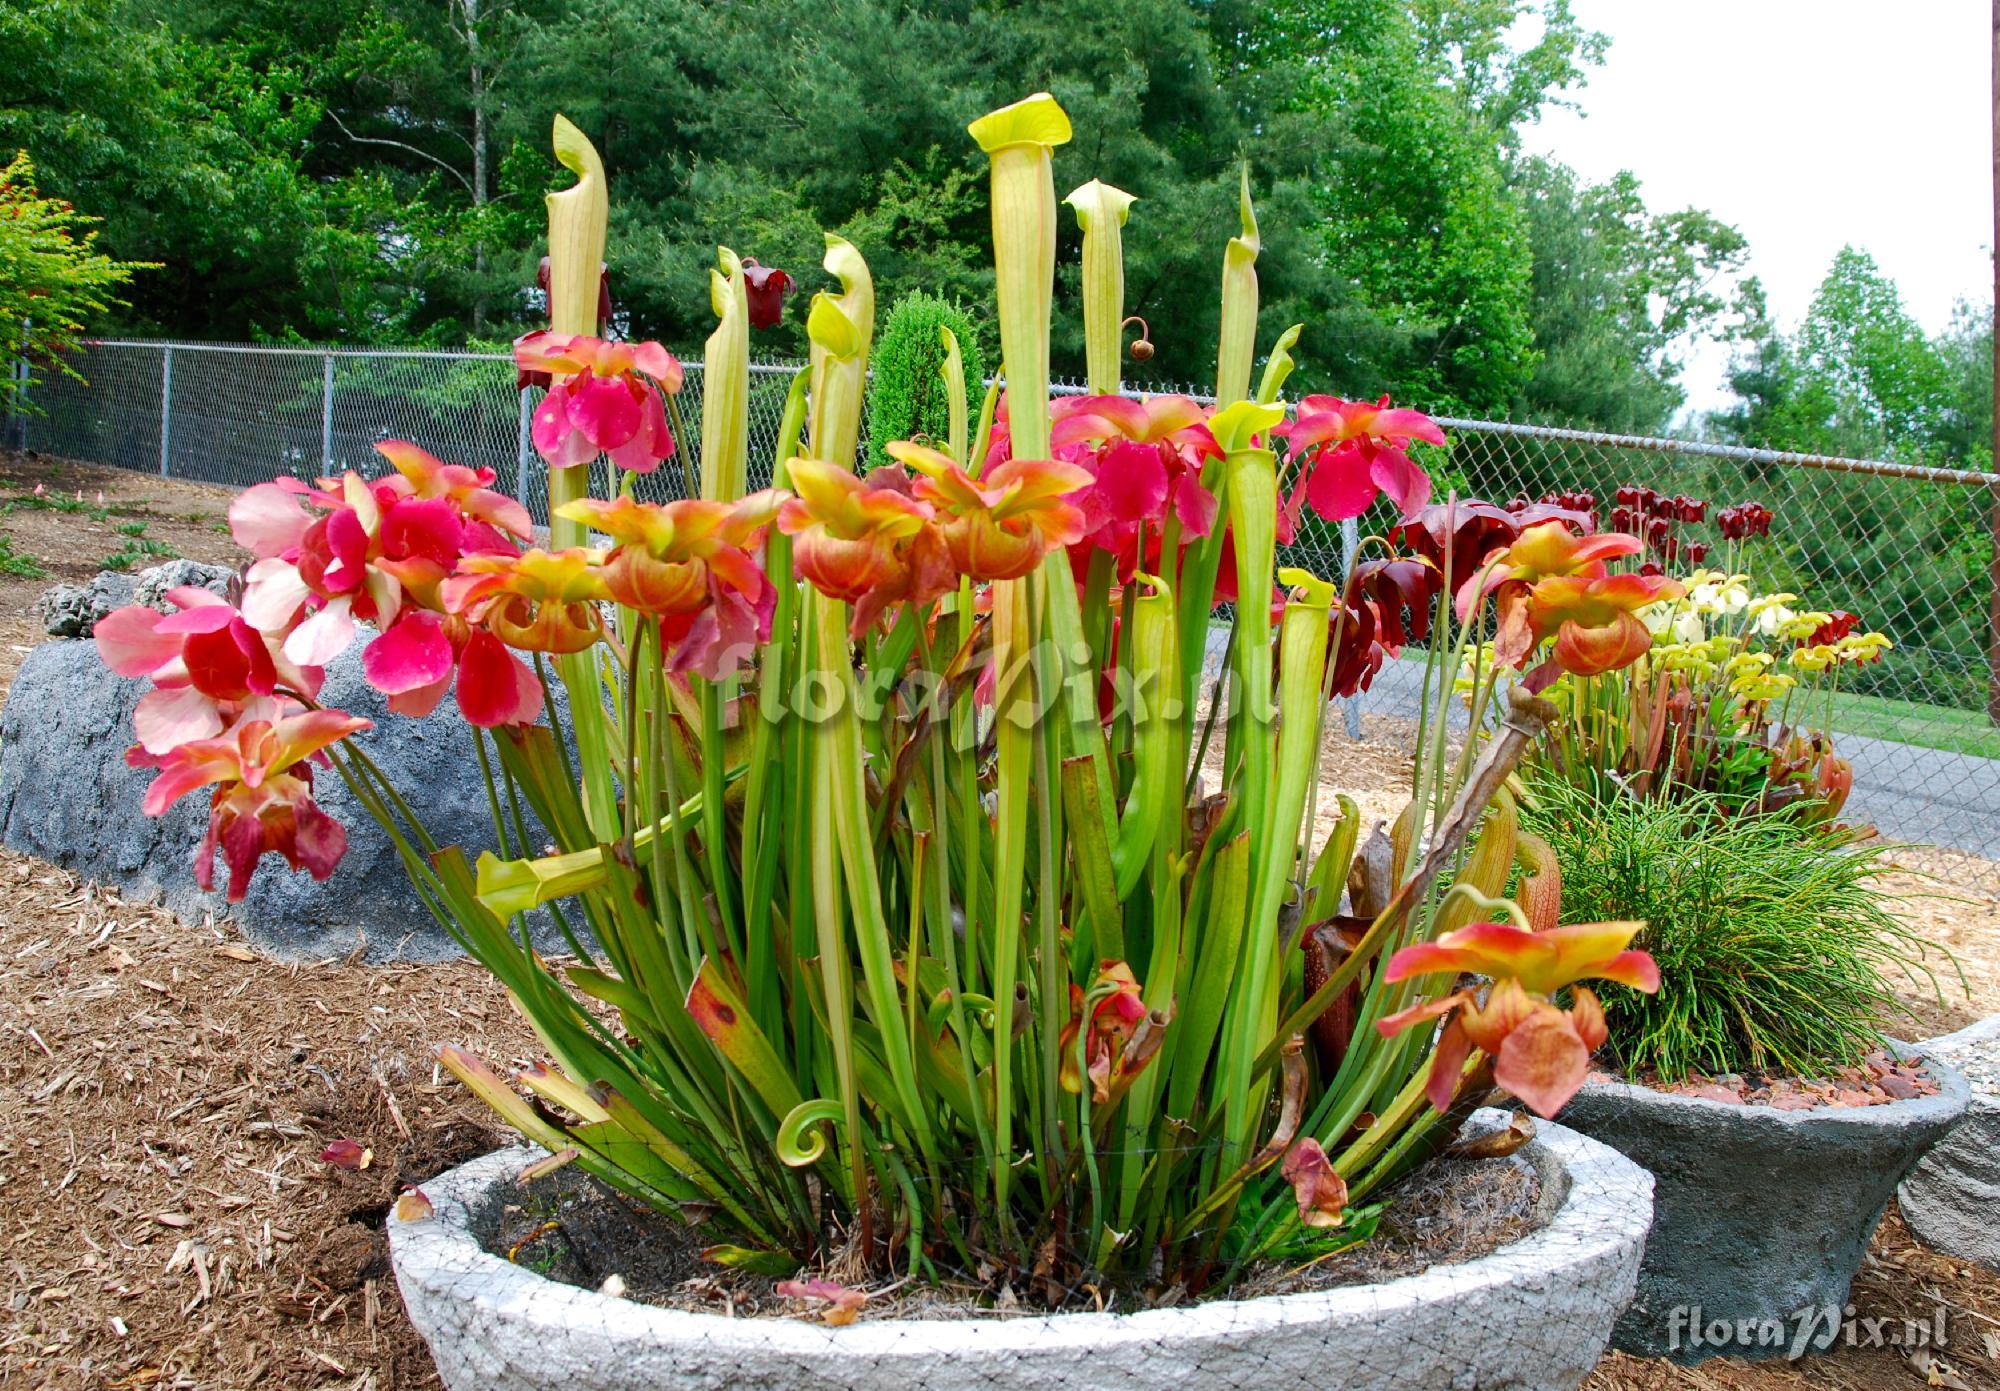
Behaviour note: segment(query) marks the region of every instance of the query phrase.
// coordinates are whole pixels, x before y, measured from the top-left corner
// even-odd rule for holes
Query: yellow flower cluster
[[[1840,663],[1863,664],[1877,659],[1881,653],[1892,648],[1893,644],[1885,635],[1878,632],[1848,635],[1831,644],[1823,643],[1797,647],[1787,657],[1790,664],[1803,672],[1823,673]]]

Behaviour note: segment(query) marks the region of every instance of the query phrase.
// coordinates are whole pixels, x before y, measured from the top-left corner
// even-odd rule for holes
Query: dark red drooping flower
[[[762,329],[774,328],[782,319],[784,298],[794,285],[793,278],[781,269],[761,266],[754,258],[745,257],[741,262],[745,279],[749,321],[752,327]]]
[[[1850,634],[1859,623],[1858,615],[1844,610],[1832,610],[1827,622],[1814,631],[1803,645],[1825,645],[1835,643]]]
[[[1745,501],[1724,509],[1717,514],[1717,522],[1725,538],[1731,540],[1768,536],[1773,517],[1771,510],[1758,503]]]

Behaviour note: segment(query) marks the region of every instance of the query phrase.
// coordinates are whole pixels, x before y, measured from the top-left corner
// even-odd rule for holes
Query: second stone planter
[[[1769,1359],[1822,1349],[1834,1340],[1852,1279],[1889,1199],[1905,1174],[1956,1122],[1968,1104],[1967,1082],[1951,1068],[1927,1061],[1940,1089],[1931,1095],[1873,1106],[1782,1110],[1666,1093],[1629,1083],[1592,1080],[1560,1115],[1561,1122],[1620,1151],[1656,1175],[1655,1214],[1634,1300],[1616,1326],[1613,1343],[1623,1351],[1692,1363],[1721,1355]]]

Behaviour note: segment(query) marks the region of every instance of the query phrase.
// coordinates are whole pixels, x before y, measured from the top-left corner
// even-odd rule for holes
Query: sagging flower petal
[[[1495,1080],[1543,1116],[1553,1116],[1581,1086],[1590,1056],[1606,1039],[1603,1011],[1591,991],[1575,983],[1585,978],[1608,979],[1651,994],[1660,987],[1659,971],[1650,954],[1628,946],[1643,924],[1614,921],[1532,931],[1507,923],[1478,923],[1396,952],[1385,969],[1384,981],[1393,982],[1426,975],[1480,974],[1495,981],[1483,1002],[1468,988],[1379,1020],[1377,1028],[1385,1038],[1421,1022],[1447,1017],[1427,1083],[1427,1095],[1437,1109],[1446,1110],[1454,1097],[1465,1058],[1475,1045],[1495,1059]],[[1549,998],[1565,986],[1571,990],[1573,1005],[1564,1011]]]
[[[1306,1138],[1295,1142],[1287,1152],[1281,1166],[1281,1177],[1293,1187],[1300,1219],[1306,1226],[1318,1229],[1336,1228],[1343,1224],[1348,1195],[1347,1187],[1317,1139]]]

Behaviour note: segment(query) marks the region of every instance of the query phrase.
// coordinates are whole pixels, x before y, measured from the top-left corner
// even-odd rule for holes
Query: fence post
[[[1340,522],[1341,548],[1341,583],[1351,573],[1357,556],[1359,540],[1357,519],[1347,519]],[[1344,703],[1344,719],[1346,731],[1350,739],[1358,740],[1363,736],[1359,694],[1346,699]]]
[[[173,369],[173,345],[166,345],[163,350],[162,364],[159,439],[159,473],[162,478],[170,476],[171,421],[171,408]]]
[[[335,372],[334,355],[329,352],[323,358],[322,422],[321,437],[323,474],[330,476],[333,470],[332,455],[332,418]]]
[[[531,466],[531,409],[528,387],[518,389],[517,469],[516,492],[518,501],[533,514],[532,490],[530,486]]]
[[[13,398],[13,407],[17,425],[18,447],[24,454],[29,447],[28,438],[28,402],[30,371],[28,360],[23,356],[10,366],[17,383]]]

